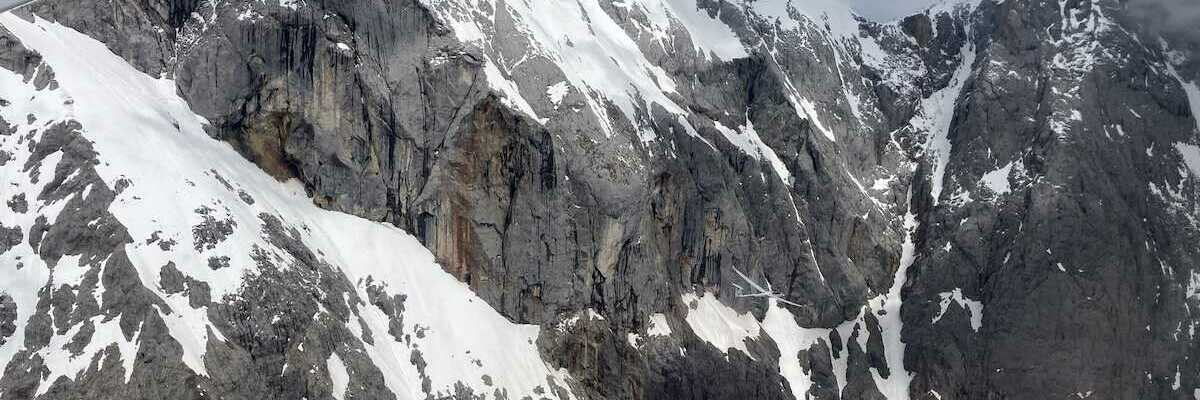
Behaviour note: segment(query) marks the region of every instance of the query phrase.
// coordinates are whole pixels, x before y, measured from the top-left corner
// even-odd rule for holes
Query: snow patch
[[[706,292],[699,297],[692,293],[684,294],[682,298],[683,302],[688,305],[687,315],[685,319],[696,335],[724,353],[731,349],[736,349],[752,357],[745,344],[745,340],[758,337],[760,333],[760,328],[757,320],[749,313],[741,314],[720,302],[715,295]]]
[[[654,313],[649,318],[649,323],[646,332],[647,336],[669,336],[672,332],[665,315],[661,313]]]
[[[1015,162],[1010,162],[1003,167],[985,174],[980,179],[979,184],[987,188],[997,195],[1003,195],[1011,192],[1011,188],[1009,182],[1009,177]]]
[[[326,366],[332,385],[331,389],[333,397],[337,400],[344,400],[350,378],[346,366],[340,357],[334,351],[326,361]]]
[[[887,176],[889,177],[876,179],[873,183],[870,189],[878,191],[889,190],[891,182],[895,180],[895,176]]]
[[[1175,148],[1180,154],[1184,162],[1184,163],[1194,176],[1200,177],[1200,146],[1182,143],[1176,143]]]
[[[278,6],[292,10],[297,10],[302,7],[306,5],[303,0],[278,0]]]
[[[1200,131],[1200,88],[1195,81],[1184,81],[1172,65],[1170,66],[1169,71],[1180,83],[1187,96],[1191,110],[1193,120],[1196,124],[1197,131]]]
[[[814,344],[825,343],[831,329],[809,328],[803,328],[796,323],[795,318],[791,312],[781,306],[776,299],[769,299],[769,307],[761,325],[763,329],[776,343],[780,352],[779,365],[780,374],[787,380],[792,392],[797,398],[801,398],[808,392],[812,385],[812,370],[806,365],[800,365],[799,352],[809,350]],[[834,360],[834,362],[846,360],[844,356],[841,360]]]
[[[548,85],[546,94],[551,103],[555,106],[556,110],[560,106],[564,98],[569,92],[569,82],[563,81],[549,86]]]
[[[969,313],[971,327],[973,331],[978,332],[982,325],[983,309],[983,304],[978,301],[969,299],[963,295],[960,288],[956,288],[952,291],[939,293],[940,301],[940,308],[938,313],[932,320],[932,324],[936,324],[944,315],[951,303],[957,304]]]

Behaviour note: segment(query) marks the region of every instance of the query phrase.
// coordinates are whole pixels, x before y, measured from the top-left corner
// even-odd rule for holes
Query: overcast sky
[[[849,2],[860,15],[867,18],[878,21],[889,21],[904,16],[913,14],[937,2],[939,0],[844,0]]]

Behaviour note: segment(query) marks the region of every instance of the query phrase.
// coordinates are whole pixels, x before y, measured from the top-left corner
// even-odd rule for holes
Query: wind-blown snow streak
[[[497,72],[488,74],[489,83],[508,97],[521,110],[536,116],[516,84],[510,82],[498,71],[516,69],[518,65],[498,65],[500,43],[494,43],[496,19],[502,13],[511,18],[525,37],[515,39],[528,41],[521,57],[542,57],[558,66],[576,92],[580,94],[607,134],[611,136],[617,128],[611,125],[606,103],[612,102],[629,121],[640,121],[639,109],[647,113],[657,104],[671,114],[686,115],[690,113],[667,96],[675,91],[675,83],[661,67],[647,59],[633,37],[595,0],[537,2],[526,0],[511,1],[425,0],[426,4],[453,30],[459,41],[482,48],[489,69]],[[700,10],[692,0],[631,0],[613,5],[647,16],[651,26],[645,28],[666,46],[672,27],[679,27],[687,33],[701,57],[725,60],[746,56],[745,49],[729,27]]]
[[[0,22],[27,47],[40,53],[55,73],[59,88],[37,91],[12,72],[0,68],[0,92],[14,104],[0,109],[8,121],[23,121],[26,113],[36,113],[40,122],[77,120],[102,161],[95,169],[109,187],[122,178],[131,182],[109,209],[136,240],[124,247],[143,285],[163,299],[172,311],[160,310],[172,336],[183,346],[183,363],[203,376],[206,372],[205,355],[208,342],[223,339],[207,318],[207,307],[191,308],[185,296],[165,294],[159,283],[160,267],[172,260],[187,277],[209,283],[214,300],[238,291],[242,276],[258,269],[249,254],[254,246],[284,258],[290,257],[264,238],[260,213],[274,215],[299,233],[302,242],[356,284],[358,298],[369,298],[364,281],[369,278],[390,295],[406,294],[404,323],[426,327],[425,334],[406,344],[387,337],[389,319],[376,307],[360,302],[360,316],[375,335],[374,345],[363,343],[372,362],[383,372],[386,385],[400,398],[423,398],[421,375],[409,360],[415,345],[424,350],[425,372],[434,391],[452,392],[457,382],[487,394],[502,387],[512,398],[535,396],[534,389],[550,380],[564,388],[568,376],[542,361],[535,345],[538,327],[511,323],[435,264],[433,255],[414,238],[399,228],[317,208],[298,185],[278,182],[235,152],[228,144],[211,139],[203,129],[204,122],[177,96],[174,82],[143,75],[97,41],[58,24],[36,18],[32,23],[11,15],[0,15]],[[18,303],[18,324],[25,324],[37,301],[36,289],[44,286],[52,274],[26,243],[4,255],[5,263],[13,254],[24,255],[27,266],[4,277],[3,286]],[[71,360],[47,359],[52,373],[74,378],[78,360],[91,360],[91,354],[111,342],[117,344],[129,375],[139,339],[126,340],[118,329],[113,336],[102,322],[86,353]],[[232,234],[213,248],[194,252],[191,228],[200,220],[191,210],[207,205],[238,223]],[[0,170],[0,178],[23,185],[19,189],[37,195],[18,169],[19,159]],[[0,348],[0,365],[7,364],[24,343],[20,328],[15,337]],[[33,215],[42,214],[53,220],[62,203],[44,204],[37,213],[14,217],[21,226],[28,226]],[[179,241],[170,251],[141,241],[155,233]],[[207,266],[207,258],[229,256],[229,267],[214,271]],[[343,386],[356,374],[333,370],[333,382]],[[345,369],[340,359],[328,361],[331,369]],[[485,388],[478,377],[487,373],[493,384]],[[253,205],[241,200],[239,190],[254,198]],[[42,164],[46,168],[55,164],[53,155]]]
[[[740,150],[746,154],[768,164],[774,171],[785,187],[791,187],[793,180],[791,173],[782,159],[766,143],[761,140],[751,121],[747,120],[745,124],[739,127],[737,131],[727,127],[719,122],[714,121],[715,127],[726,139]]]

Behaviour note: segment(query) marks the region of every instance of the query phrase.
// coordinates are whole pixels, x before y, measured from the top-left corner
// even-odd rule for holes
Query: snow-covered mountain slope
[[[3,253],[4,264],[14,269],[2,289],[16,324],[3,343],[0,362],[27,366],[25,374],[7,373],[0,398],[38,397],[81,390],[98,374],[116,373],[128,385],[162,385],[141,364],[187,367],[197,386],[167,391],[186,396],[247,395],[227,388],[246,375],[228,375],[238,359],[254,353],[251,337],[292,335],[282,357],[247,365],[255,370],[273,365],[286,380],[308,386],[291,392],[336,398],[381,397],[414,398],[472,393],[501,397],[541,395],[570,398],[568,373],[548,367],[536,352],[537,327],[510,323],[438,267],[430,252],[399,228],[317,208],[296,183],[280,183],[202,130],[206,122],[176,96],[174,82],[142,74],[94,40],[61,25],[35,17],[30,21],[4,14],[0,24],[41,63],[26,75],[0,69],[4,121],[24,121],[7,125],[4,137],[6,195],[23,202],[4,214],[4,225],[19,232],[17,241]],[[761,323],[724,305],[710,295],[684,295],[683,301],[700,303],[685,320],[702,340],[747,351],[743,341],[749,331],[759,332]],[[798,327],[788,312],[772,303],[770,318],[760,328],[782,339],[803,333],[805,347],[825,335]],[[780,361],[794,391],[807,392],[810,379],[795,359]],[[243,306],[242,301],[291,301],[278,295],[311,297],[309,307],[262,303],[233,315],[216,307]],[[112,248],[83,248],[90,236],[108,233]],[[150,345],[167,347],[165,360],[146,355]],[[259,285],[280,286],[303,293],[272,293]],[[671,334],[665,318],[658,329],[647,336]],[[139,304],[123,304],[136,291]],[[110,283],[122,286],[120,294],[110,292]],[[152,387],[138,397],[163,392]]]
[[[229,385],[255,385],[237,381],[240,367],[260,372],[269,367],[291,382],[331,383],[323,394],[338,398],[384,397],[419,398],[428,393],[502,393],[517,398],[564,390],[570,377],[544,364],[536,349],[537,327],[511,323],[437,266],[432,254],[399,228],[317,208],[296,184],[281,184],[202,130],[204,122],[175,93],[175,83],[138,72],[98,42],[59,24],[4,15],[0,24],[43,61],[28,76],[0,69],[0,91],[4,98],[3,174],[5,200],[21,198],[23,211],[6,210],[3,225],[18,232],[2,254],[6,278],[1,292],[11,300],[17,326],[0,346],[0,363],[8,365],[0,397],[16,399],[77,390],[98,372],[118,362],[117,375],[136,386],[157,385],[143,363],[165,368],[179,362],[193,374],[194,387],[177,388],[175,394],[223,396]],[[288,337],[287,348],[270,359],[254,359],[257,348]],[[177,356],[175,360],[155,360],[155,352]],[[108,236],[97,244],[87,240],[100,235]],[[156,397],[154,388],[137,396]],[[268,307],[255,301],[285,303]]]
[[[560,113],[583,111],[577,106],[559,110],[565,96],[577,95],[608,137],[615,129],[635,131],[643,141],[656,140],[657,113],[666,113],[667,121],[677,118],[687,131],[697,137],[691,122],[698,112],[676,98],[694,96],[695,85],[682,70],[749,57],[752,50],[765,46],[774,55],[780,46],[793,46],[780,40],[799,39],[807,47],[828,46],[834,57],[829,60],[841,81],[852,77],[843,75],[842,68],[855,68],[851,56],[864,56],[876,59],[885,55],[871,50],[880,47],[872,37],[859,37],[858,23],[865,22],[840,1],[763,1],[702,4],[691,0],[667,0],[555,2],[551,3],[433,0],[426,3],[462,43],[479,49],[489,85],[505,97],[506,103],[546,125]],[[834,105],[818,105],[809,90],[817,90],[794,81],[791,76],[785,77],[785,95],[801,118],[809,120],[828,140],[836,141],[835,130],[844,131],[821,121],[820,115],[828,115],[831,107],[848,107],[859,122],[874,109],[856,94],[857,83],[842,81],[843,97]],[[742,19],[777,27],[768,38],[761,32],[747,31],[737,32],[722,20]],[[608,116],[610,104],[621,112],[621,117]],[[612,127],[613,119],[627,122]]]
[[[867,21],[839,0],[500,0],[286,1],[44,0],[0,21],[0,169],[7,184],[0,193],[0,267],[14,278],[0,284],[0,398],[423,398],[987,399],[1002,398],[1192,398],[1200,392],[1200,346],[1196,346],[1200,141],[1197,47],[1192,37],[1157,29],[1119,0],[948,0],[891,22]]]

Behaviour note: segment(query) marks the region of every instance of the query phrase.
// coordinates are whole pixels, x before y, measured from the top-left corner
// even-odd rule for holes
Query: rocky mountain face
[[[1164,27],[1127,0],[968,0],[945,2],[894,22],[867,21],[839,0],[369,0],[316,2],[305,0],[45,0],[0,17],[0,265],[0,399],[629,399],[1200,399],[1200,350],[1195,335],[1200,303],[1200,37],[1176,21]]]

